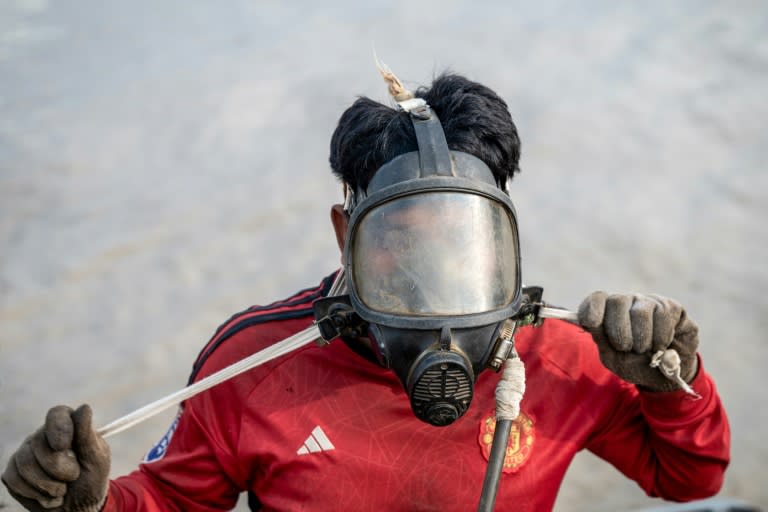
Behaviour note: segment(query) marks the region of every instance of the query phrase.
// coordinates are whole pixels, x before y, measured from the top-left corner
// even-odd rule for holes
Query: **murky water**
[[[313,283],[339,263],[326,211],[341,193],[327,166],[327,145],[339,113],[361,93],[385,101],[385,90],[373,66],[371,47],[411,85],[427,83],[433,74],[449,68],[491,86],[507,100],[523,138],[523,170],[511,187],[521,223],[525,282],[542,284],[550,301],[573,307],[591,290],[659,292],[680,299],[700,325],[705,366],[715,377],[733,423],[733,461],[722,494],[768,505],[768,494],[762,478],[768,468],[768,451],[763,434],[768,417],[763,373],[768,364],[765,334],[768,329],[768,182],[767,173],[768,8],[758,2],[586,2],[547,2],[524,6],[492,1],[481,8],[470,2],[322,2],[59,2],[10,0],[0,6],[0,465],[53,404],[90,402],[101,424],[182,386],[196,353],[219,323],[247,305],[269,302]],[[586,454],[578,457],[562,488],[557,511],[626,510],[654,503],[608,465]],[[114,475],[129,471],[164,431],[171,412],[112,439]]]

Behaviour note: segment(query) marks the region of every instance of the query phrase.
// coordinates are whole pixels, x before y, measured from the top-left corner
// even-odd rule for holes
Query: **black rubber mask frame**
[[[345,249],[345,267],[352,306],[364,320],[389,327],[415,329],[468,328],[496,323],[515,315],[521,304],[518,236],[516,214],[513,204],[506,193],[500,189],[492,173],[485,163],[473,156],[466,153],[449,150],[440,121],[427,105],[410,113],[420,151],[400,155],[383,166],[377,171],[365,191],[357,189],[350,218]],[[513,289],[504,304],[491,310],[466,314],[394,314],[369,307],[363,299],[356,277],[355,257],[356,243],[359,237],[358,228],[369,212],[398,200],[411,198],[415,201],[429,193],[458,194],[481,198],[502,210],[507,215],[513,240],[510,258],[514,258],[514,283],[509,283]]]

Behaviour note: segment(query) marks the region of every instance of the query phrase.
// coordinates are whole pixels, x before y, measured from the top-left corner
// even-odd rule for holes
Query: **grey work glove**
[[[48,411],[44,426],[28,437],[10,459],[1,479],[13,497],[27,509],[34,512],[50,511],[83,512],[95,512],[101,509],[106,499],[110,461],[110,451],[108,445],[92,426],[92,412],[90,406],[82,405],[75,411],[65,406],[53,407]]]
[[[680,389],[679,384],[665,377],[659,369],[650,367],[652,355],[667,349],[675,349],[680,357],[680,375],[685,382],[691,382],[697,371],[698,328],[678,302],[657,295],[608,295],[603,291],[591,293],[579,306],[578,321],[590,333],[597,344],[601,361],[610,370],[624,380],[654,391],[672,391]]]

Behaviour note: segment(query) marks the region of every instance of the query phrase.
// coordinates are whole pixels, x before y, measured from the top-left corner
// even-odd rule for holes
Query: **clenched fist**
[[[698,328],[678,302],[657,295],[610,295],[599,291],[591,294],[581,304],[578,311],[578,321],[593,337],[598,347],[601,361],[611,371],[626,381],[657,391],[673,391],[681,388],[676,382],[667,378],[657,369],[650,366],[653,354],[670,349],[676,350],[680,358],[680,375],[685,382],[691,382],[697,371]]]
[[[63,406],[54,407],[48,411],[44,426],[28,437],[10,459],[2,478],[11,495],[27,509],[34,512],[54,511],[79,512],[96,512],[101,509],[106,498],[110,463],[110,452],[108,446],[101,436],[96,433],[92,426],[92,411],[88,405],[83,405],[76,410]]]

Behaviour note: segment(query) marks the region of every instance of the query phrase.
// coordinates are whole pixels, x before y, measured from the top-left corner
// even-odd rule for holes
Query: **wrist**
[[[83,503],[78,503],[75,499],[71,504],[69,510],[72,512],[101,512],[105,510],[109,494],[109,479],[104,483],[102,494],[94,500]]]

